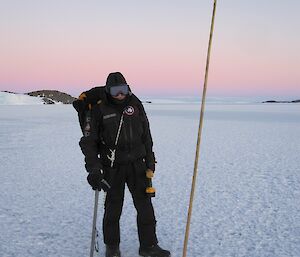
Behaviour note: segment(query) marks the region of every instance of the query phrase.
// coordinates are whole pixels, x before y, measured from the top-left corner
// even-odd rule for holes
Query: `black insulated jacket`
[[[86,167],[88,172],[101,169],[104,166],[111,166],[112,160],[112,153],[114,150],[114,166],[118,164],[125,164],[139,159],[143,159],[148,169],[155,170],[155,159],[153,151],[153,143],[150,131],[149,123],[141,101],[133,94],[128,95],[125,103],[120,105],[115,103],[108,98],[104,92],[104,88],[95,88],[98,90],[97,94],[102,96],[90,110],[90,118],[86,122],[82,122],[82,129],[84,134],[79,143],[82,151],[85,156]],[[117,145],[115,143],[122,115],[123,122],[120,129]],[[82,114],[77,110],[79,114],[79,118],[83,119]],[[88,96],[90,91],[83,93]],[[82,105],[84,103],[78,103]]]

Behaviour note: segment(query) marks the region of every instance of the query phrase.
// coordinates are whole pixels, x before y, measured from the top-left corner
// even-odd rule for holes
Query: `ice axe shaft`
[[[94,255],[95,246],[95,242],[97,231],[96,225],[97,221],[98,204],[99,196],[99,192],[96,188],[95,193],[94,210],[93,218],[92,233],[91,243],[90,252],[90,257],[93,257]]]

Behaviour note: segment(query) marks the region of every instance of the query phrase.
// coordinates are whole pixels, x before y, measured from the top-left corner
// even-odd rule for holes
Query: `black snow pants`
[[[127,164],[117,165],[115,173],[111,183],[111,189],[108,191],[105,202],[105,210],[103,220],[103,227],[104,243],[110,245],[116,245],[120,243],[120,229],[119,222],[122,210],[124,197],[125,183],[126,183],[132,196],[134,205],[137,211],[137,223],[140,245],[145,246],[150,246],[157,243],[156,230],[156,222],[153,208],[151,198],[145,194],[145,190],[147,185],[146,174],[145,176],[146,167],[145,162],[141,159]]]

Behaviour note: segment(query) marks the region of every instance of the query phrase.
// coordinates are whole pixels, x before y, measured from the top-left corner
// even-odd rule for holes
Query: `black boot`
[[[139,254],[140,256],[149,257],[169,257],[171,256],[170,252],[161,248],[156,244],[157,245],[154,245],[146,247],[141,246],[139,250]]]
[[[106,245],[106,257],[121,257],[121,253],[119,247],[119,245]]]

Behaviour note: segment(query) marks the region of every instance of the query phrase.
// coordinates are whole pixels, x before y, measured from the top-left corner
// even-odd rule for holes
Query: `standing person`
[[[103,178],[110,183],[110,187],[107,191],[103,221],[103,236],[106,247],[106,257],[117,257],[121,256],[119,245],[120,241],[120,231],[119,222],[123,206],[125,183],[127,185],[132,196],[134,205],[137,211],[137,222],[139,241],[140,244],[139,251],[140,256],[155,257],[170,257],[170,252],[159,247],[156,235],[156,221],[151,199],[146,193],[147,181],[146,173],[151,177],[155,169],[155,158],[152,150],[153,144],[147,117],[142,104],[138,98],[132,93],[123,75],[119,72],[109,73],[105,86],[92,89],[82,94],[78,99],[83,101],[89,96],[100,99],[91,110],[91,118],[88,123],[83,126],[84,135],[80,141],[80,146],[85,157],[85,166],[88,173],[87,179],[92,188],[100,190],[104,188],[104,184],[100,182]]]

